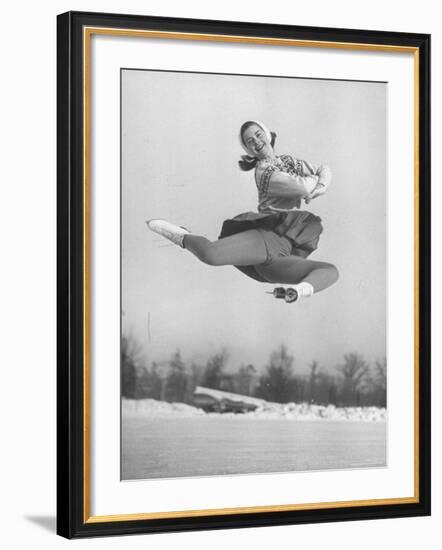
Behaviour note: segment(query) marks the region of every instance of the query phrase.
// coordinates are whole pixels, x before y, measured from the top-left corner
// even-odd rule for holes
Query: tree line
[[[135,399],[149,398],[171,402],[193,403],[193,392],[197,385],[264,399],[268,401],[282,403],[292,402],[299,403],[304,402],[323,405],[348,406],[386,406],[386,358],[381,359],[370,365],[360,353],[352,352],[344,355],[342,361],[331,371],[324,371],[317,361],[313,361],[305,374],[296,374],[294,356],[290,353],[286,346],[282,345],[271,353],[263,372],[259,374],[254,364],[242,364],[234,371],[228,369],[228,352],[224,349],[210,356],[204,364],[185,364],[179,350],[175,350],[168,361],[145,364],[140,347],[132,336],[124,335],[122,339],[121,352],[121,384],[123,397]]]

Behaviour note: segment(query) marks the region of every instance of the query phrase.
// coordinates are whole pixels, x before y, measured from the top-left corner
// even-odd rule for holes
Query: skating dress
[[[269,161],[259,161],[255,169],[255,180],[258,192],[258,212],[245,212],[224,221],[219,238],[224,238],[251,229],[256,229],[262,234],[267,250],[267,260],[264,265],[268,265],[277,258],[290,255],[306,258],[317,248],[320,236],[323,230],[321,218],[305,210],[299,210],[301,199],[290,189],[296,181],[302,182],[309,192],[318,184],[328,188],[331,180],[331,172],[327,166],[316,166],[306,161],[296,159],[289,155],[280,155]],[[260,282],[270,282],[264,276],[259,266],[235,266],[246,275]],[[279,171],[294,177],[284,181],[272,182],[272,176]]]

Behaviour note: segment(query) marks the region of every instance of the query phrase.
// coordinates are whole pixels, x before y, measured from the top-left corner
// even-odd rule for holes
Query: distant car
[[[198,407],[201,408],[207,412],[214,412],[225,413],[229,412],[238,413],[243,413],[255,410],[257,408],[256,404],[249,403],[239,400],[235,400],[224,398],[217,398],[212,395],[201,393],[196,393],[193,397],[193,404]]]

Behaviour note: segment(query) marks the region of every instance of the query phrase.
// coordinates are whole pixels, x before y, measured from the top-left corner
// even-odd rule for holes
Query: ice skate
[[[283,299],[287,303],[291,303],[296,302],[299,298],[304,297],[310,297],[313,293],[313,288],[311,284],[307,282],[302,282],[294,287],[290,287],[286,288],[282,287],[277,287],[271,292],[266,293],[271,294],[277,299]]]
[[[281,299],[285,301],[286,303],[290,303],[295,302],[298,298],[298,293],[295,289],[290,287],[286,288],[282,287],[276,287],[272,292],[268,292],[266,293],[271,294],[277,299]]]
[[[183,242],[184,236],[190,233],[187,229],[173,224],[165,220],[159,219],[154,219],[146,221],[146,223],[151,230],[166,238],[182,248],[184,247]]]

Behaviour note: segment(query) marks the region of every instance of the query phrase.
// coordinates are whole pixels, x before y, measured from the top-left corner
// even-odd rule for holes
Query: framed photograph
[[[58,473],[58,534],[68,538],[429,515],[430,500],[430,35],[75,12],[58,16]]]

